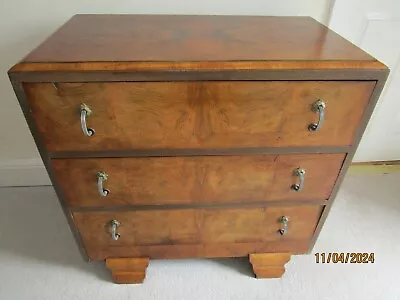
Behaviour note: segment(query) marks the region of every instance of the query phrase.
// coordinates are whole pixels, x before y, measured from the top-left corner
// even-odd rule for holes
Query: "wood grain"
[[[324,154],[304,155],[261,155],[239,156],[204,156],[182,157],[126,158],[72,159],[52,159],[52,165],[56,173],[58,183],[62,189],[70,207],[108,207],[136,205],[236,203],[293,200],[317,200],[328,199],[343,161],[345,154]],[[97,188],[97,179],[96,174],[100,171],[106,172],[108,179],[104,183],[104,187],[110,191],[106,198],[100,195]],[[304,190],[296,192],[292,189],[292,185],[299,182],[298,177],[294,175],[294,170],[299,167],[306,170]]]
[[[140,257],[148,257],[153,258],[151,251],[145,252],[152,246],[158,246],[191,245],[195,247],[201,245],[219,244],[223,245],[236,243],[249,244],[248,252],[253,249],[255,242],[262,249],[262,243],[277,242],[288,242],[293,241],[306,242],[312,235],[317,224],[321,211],[321,206],[307,206],[295,207],[246,208],[236,209],[208,209],[186,210],[143,211],[78,213],[73,213],[77,227],[83,239],[89,255],[92,259],[98,259],[100,255],[95,252],[110,249],[109,257],[113,256],[113,249],[120,247],[139,247],[143,252],[134,254]],[[112,240],[109,230],[109,222],[114,219],[118,220],[121,225],[117,228],[120,237],[117,241]],[[282,236],[278,231],[281,227],[280,220],[281,216],[289,216],[289,225],[287,234]],[[217,252],[208,254],[218,256],[218,248],[213,249]]]
[[[138,257],[142,255],[146,255],[155,259],[169,259],[192,258],[205,258],[228,257],[245,257],[252,253],[282,253],[289,252],[293,254],[303,254],[309,249],[310,245],[309,240],[297,240],[283,241],[278,241],[246,243],[233,242],[235,243],[203,244],[177,245],[162,245],[140,246],[100,246],[92,244],[87,245],[86,249],[92,260],[103,260],[112,257],[118,258],[121,257]]]
[[[144,281],[146,274],[146,270],[148,266],[149,262],[149,258],[106,258],[106,267],[112,271],[112,276],[115,283],[122,284],[126,284],[141,283]]]
[[[375,85],[375,81],[365,82],[344,81],[340,82],[315,82],[285,81],[251,82],[165,82],[95,83],[60,83],[55,86],[48,83],[28,83],[24,84],[34,119],[49,151],[73,151],[173,148],[216,148],[314,146],[343,146],[350,145],[357,125]],[[319,116],[311,110],[311,105],[318,99],[323,99],[326,103],[326,119],[322,129],[316,132],[309,132],[308,124],[317,122]],[[84,136],[81,129],[79,110],[81,102],[92,107],[93,113],[87,120],[88,125],[97,132],[91,137]]]
[[[198,73],[200,71],[212,71],[211,76],[217,71],[223,76],[226,71],[258,71],[263,71],[267,70],[272,71],[286,71],[291,70],[303,71],[307,70],[330,71],[338,70],[340,73],[363,69],[368,71],[375,70],[385,70],[387,67],[382,63],[378,61],[211,61],[207,62],[91,62],[69,63],[18,63],[9,70],[9,75],[20,75],[21,72],[27,72],[26,76],[29,76],[29,72],[81,72],[80,77],[84,77],[86,72],[97,72],[98,77],[102,75],[97,71],[109,71],[109,76],[115,76],[115,72],[122,71],[131,71],[130,76],[136,75],[135,72],[142,71],[146,72],[146,78],[151,78],[155,71],[165,71],[170,75],[182,71],[194,71]],[[231,75],[225,76],[224,80],[228,80]],[[78,80],[68,79],[75,82],[84,80]],[[70,74],[60,74],[65,77]],[[54,78],[59,74],[54,73]],[[160,79],[159,75],[154,78]],[[342,77],[337,77],[336,81]],[[148,81],[148,79],[139,81]],[[322,77],[317,79],[323,79]],[[288,76],[288,74],[283,75]]]
[[[199,61],[282,60],[318,61],[323,60],[358,61],[374,61],[375,59],[326,27],[309,17],[272,17],[250,16],[212,16],[158,15],[76,15],[24,59],[25,62],[52,62],[147,61]]]
[[[280,278],[285,272],[285,264],[290,260],[291,254],[289,253],[253,253],[249,255],[249,260],[253,267],[254,274],[258,278]]]

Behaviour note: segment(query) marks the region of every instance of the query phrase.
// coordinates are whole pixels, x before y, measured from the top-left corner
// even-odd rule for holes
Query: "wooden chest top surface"
[[[375,59],[321,24],[309,17],[271,17],[249,16],[206,16],[168,15],[76,15],[24,59],[24,62],[145,62],[224,61],[361,61],[371,62]]]

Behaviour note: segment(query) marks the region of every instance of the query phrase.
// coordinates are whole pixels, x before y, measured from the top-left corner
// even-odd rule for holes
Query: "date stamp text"
[[[374,263],[375,259],[375,255],[373,252],[369,253],[341,253],[337,252],[321,253],[317,252],[316,254],[315,252],[315,262],[318,263],[354,263],[352,264],[359,263]]]

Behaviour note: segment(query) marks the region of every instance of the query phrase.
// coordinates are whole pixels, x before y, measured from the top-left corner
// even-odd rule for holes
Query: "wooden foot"
[[[106,260],[106,267],[111,270],[113,279],[115,283],[122,284],[129,284],[142,283],[145,278],[146,274],[146,269],[149,263],[149,258],[110,258]]]
[[[285,269],[284,265],[290,260],[291,254],[289,253],[258,253],[249,255],[249,260],[253,267],[253,271],[257,279],[258,278],[279,278],[285,273]]]

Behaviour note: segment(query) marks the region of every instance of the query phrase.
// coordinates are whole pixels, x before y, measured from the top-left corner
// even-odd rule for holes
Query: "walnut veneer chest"
[[[249,256],[256,277],[281,277],[290,255],[310,252],[321,229],[388,75],[386,66],[309,17],[187,16],[112,15],[77,15],[8,72],[22,109],[75,237],[84,255],[91,260],[105,260],[117,283],[134,283],[143,281],[149,258],[232,257]]]

